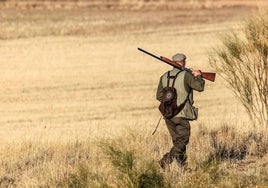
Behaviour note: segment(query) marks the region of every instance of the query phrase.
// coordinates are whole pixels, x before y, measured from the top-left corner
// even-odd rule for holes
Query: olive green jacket
[[[189,101],[188,99],[185,105],[185,106],[181,112],[179,112],[176,116],[171,119],[175,122],[176,122],[178,117],[190,120],[194,120],[197,119],[198,113],[198,109],[193,106],[194,101],[193,98],[193,90],[195,90],[201,92],[204,90],[205,83],[204,79],[200,76],[194,77],[191,73],[184,71],[182,71],[176,68],[174,68],[170,71],[170,75],[176,75],[176,73],[180,72],[177,77],[174,86],[176,88],[177,94],[177,105],[179,105],[183,103],[187,97],[189,92],[190,92],[189,97]],[[161,102],[163,94],[163,88],[167,86],[167,75],[168,71],[161,76],[156,94],[156,99]],[[170,86],[172,85],[173,79],[170,79]]]

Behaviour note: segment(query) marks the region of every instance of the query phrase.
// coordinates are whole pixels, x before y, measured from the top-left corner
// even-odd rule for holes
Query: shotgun
[[[164,62],[181,70],[183,70],[191,73],[192,71],[192,70],[185,67],[179,65],[175,62],[165,57],[161,56],[159,57],[144,50],[140,48],[137,49],[159,60]],[[216,73],[208,72],[202,72],[201,70],[201,75],[203,78],[213,82],[215,81]]]

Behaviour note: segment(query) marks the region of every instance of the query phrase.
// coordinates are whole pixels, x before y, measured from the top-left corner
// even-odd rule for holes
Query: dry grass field
[[[165,187],[268,187],[268,155],[267,130],[251,125],[243,108],[234,96],[223,79],[217,77],[215,82],[206,82],[205,92],[195,94],[195,104],[199,109],[199,120],[191,123],[191,138],[188,147],[189,169],[183,171],[174,164],[169,171],[162,172],[156,163],[171,146],[171,141],[163,120],[154,136],[151,135],[160,116],[155,98],[155,94],[160,75],[171,67],[137,51],[138,46],[157,55],[169,57],[178,52],[187,54],[187,66],[206,71],[213,71],[208,62],[208,53],[210,49],[220,44],[219,35],[232,29],[240,33],[244,18],[256,12],[255,1],[245,1],[247,6],[243,6],[243,1],[217,1],[216,5],[211,1],[193,1],[197,7],[179,10],[168,7],[162,10],[158,4],[154,10],[140,9],[129,10],[124,8],[99,8],[83,5],[88,1],[78,1],[78,7],[68,3],[67,8],[45,1],[46,5],[38,6],[24,4],[17,1],[0,1],[0,114],[0,187],[136,187],[136,176],[140,178],[139,173],[154,172],[164,177]],[[125,173],[113,163],[114,157],[120,158],[126,154],[133,156],[135,164],[129,173]],[[119,155],[112,155],[109,148],[118,149]],[[211,157],[221,160],[211,163]]]

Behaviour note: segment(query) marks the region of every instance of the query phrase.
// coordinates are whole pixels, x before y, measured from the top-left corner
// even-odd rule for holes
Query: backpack
[[[184,107],[186,103],[189,96],[189,92],[188,95],[184,102],[178,106],[177,105],[177,92],[175,88],[174,87],[175,81],[179,73],[183,71],[178,72],[175,76],[170,76],[170,72],[169,70],[167,77],[167,86],[163,88],[162,93],[163,91],[163,94],[161,102],[159,106],[159,109],[161,113],[166,119],[170,119],[179,113]],[[173,82],[171,88],[169,85],[170,79],[173,79]]]

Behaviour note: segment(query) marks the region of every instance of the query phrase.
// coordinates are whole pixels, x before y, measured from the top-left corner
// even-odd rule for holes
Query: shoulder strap
[[[169,87],[169,80],[172,79],[173,79],[172,87],[174,87],[175,81],[179,73],[183,72],[181,71],[177,72],[176,75],[172,76],[170,76],[170,71],[168,71],[167,80],[167,87]]]
[[[170,71],[168,71],[167,80],[167,87],[169,87],[170,75]]]

